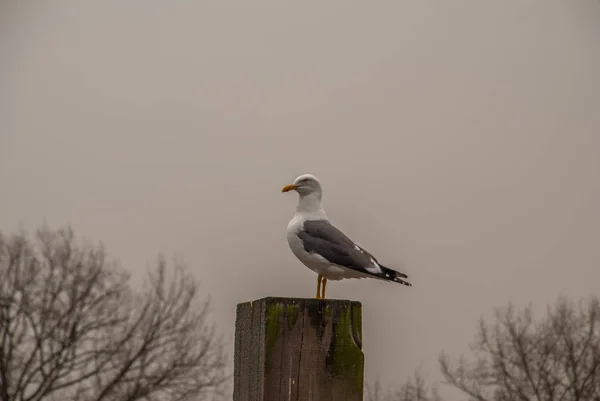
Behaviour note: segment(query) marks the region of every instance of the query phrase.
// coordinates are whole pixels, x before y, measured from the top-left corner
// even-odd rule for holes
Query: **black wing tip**
[[[411,287],[412,285],[412,284],[399,278],[394,278],[394,280],[393,281],[397,283],[402,284],[406,286]]]
[[[380,265],[383,274],[380,276],[386,280],[391,281],[408,286],[412,286],[412,284],[402,279],[404,278],[408,278],[409,277],[405,274],[394,270]]]

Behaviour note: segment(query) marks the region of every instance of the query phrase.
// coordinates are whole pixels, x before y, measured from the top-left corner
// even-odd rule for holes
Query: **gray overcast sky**
[[[296,194],[281,194],[279,189],[301,173],[311,172],[323,180],[325,206],[332,221],[389,266],[405,269],[414,285],[410,288],[374,281],[331,282],[327,296],[362,301],[364,310],[364,346],[368,379],[379,377],[385,382],[402,379],[421,363],[437,379],[436,356],[443,349],[455,353],[465,351],[479,316],[511,300],[522,306],[531,301],[540,307],[560,294],[584,297],[599,287],[600,273],[600,1],[592,0],[315,1],[140,0],[66,1],[0,1],[0,226],[3,232],[15,230],[22,221],[29,230],[44,222],[56,225],[71,223],[79,235],[103,241],[112,255],[138,273],[160,252],[184,258],[213,297],[216,319],[231,341],[236,303],[266,296],[312,297],[317,279],[291,255],[284,234],[296,204]]]

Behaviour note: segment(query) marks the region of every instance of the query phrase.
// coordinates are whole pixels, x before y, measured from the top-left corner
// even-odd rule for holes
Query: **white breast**
[[[298,236],[298,232],[303,229],[303,224],[305,220],[300,216],[296,215],[289,223],[287,229],[287,238],[290,248],[296,257],[303,263],[308,267],[316,271],[313,267],[318,261],[310,254],[305,251],[302,242]]]

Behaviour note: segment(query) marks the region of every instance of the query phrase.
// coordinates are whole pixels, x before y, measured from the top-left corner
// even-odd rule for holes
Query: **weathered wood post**
[[[346,300],[329,300],[286,298],[264,298],[256,301],[238,304],[235,331],[234,401],[363,401],[363,389],[364,356],[362,352],[362,309],[360,303]]]

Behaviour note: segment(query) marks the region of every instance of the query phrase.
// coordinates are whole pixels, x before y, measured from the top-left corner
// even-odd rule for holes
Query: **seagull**
[[[409,287],[413,285],[402,279],[409,278],[406,274],[381,265],[375,257],[353,241],[341,231],[331,224],[321,204],[322,194],[322,187],[320,181],[314,176],[310,174],[304,174],[297,177],[292,184],[287,185],[282,188],[282,192],[296,191],[299,195],[296,211],[287,228],[287,240],[292,253],[307,267],[318,274],[316,299],[325,299],[325,292],[327,280],[337,281],[350,278],[370,278],[402,284]]]

